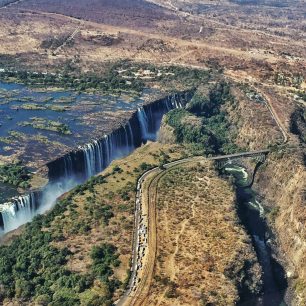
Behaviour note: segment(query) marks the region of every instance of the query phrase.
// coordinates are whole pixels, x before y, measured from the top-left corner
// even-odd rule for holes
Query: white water
[[[245,168],[236,166],[234,167],[225,167],[225,170],[231,172],[236,171],[234,172],[239,172],[241,173],[243,177],[241,178],[245,181],[243,182],[246,182],[248,178],[248,174]]]
[[[264,218],[265,214],[264,208],[261,204],[260,202],[255,199],[253,200],[255,201],[252,201],[248,202],[248,205],[252,208],[260,212],[259,213],[259,214],[261,218]]]
[[[30,220],[34,217],[34,209],[32,209],[35,200],[33,194],[28,194],[28,195],[15,198],[13,203],[6,203],[0,206],[1,211],[2,209],[2,215],[3,223],[5,231],[9,231],[14,229],[18,227],[26,222]],[[18,213],[22,210],[22,214]]]
[[[32,193],[28,195],[22,196],[8,203],[0,205],[0,235],[15,229],[24,224],[31,221],[35,215],[43,213],[54,206],[58,197],[70,190],[87,179],[100,172],[110,164],[112,160],[123,157],[131,153],[135,149],[134,140],[134,134],[129,121],[124,127],[124,135],[114,132],[105,136],[100,140],[95,140],[90,143],[78,148],[82,152],[84,159],[84,168],[83,179],[77,178],[74,172],[76,161],[71,158],[70,154],[65,155],[63,159],[63,177],[53,183],[49,183],[40,193],[39,198],[36,198],[36,194]],[[153,112],[151,107],[146,107],[147,111],[142,107],[137,110],[137,117],[139,122],[143,142],[150,140],[155,140],[163,114],[172,109],[182,107],[181,98],[177,96],[173,96],[160,102],[161,111]],[[1,230],[1,220],[3,225]]]
[[[138,119],[140,123],[141,127],[141,132],[143,141],[144,140],[154,140],[155,136],[149,132],[149,122],[148,117],[146,113],[143,108],[143,107],[139,108],[138,107],[137,113]]]

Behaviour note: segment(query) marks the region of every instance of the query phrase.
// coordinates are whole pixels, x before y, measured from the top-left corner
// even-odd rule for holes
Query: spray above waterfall
[[[49,182],[42,190],[25,195],[14,199],[9,203],[0,205],[0,232],[5,233],[17,228],[21,225],[32,220],[35,215],[42,213],[54,206],[58,197],[86,180],[102,171],[115,159],[126,156],[148,140],[155,141],[163,115],[172,109],[183,107],[192,97],[192,92],[184,92],[186,93],[175,94],[148,104],[144,105],[137,110],[126,123],[109,134],[101,137],[101,139],[96,139],[85,145],[79,147],[75,150],[47,164],[49,170],[48,174]]]
[[[27,195],[14,198],[12,203],[5,203],[0,206],[0,225],[3,229],[6,232],[10,231],[18,227],[34,217],[36,209],[35,204],[36,202],[34,192]]]

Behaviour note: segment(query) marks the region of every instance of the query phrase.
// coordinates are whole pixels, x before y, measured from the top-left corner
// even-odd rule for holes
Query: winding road
[[[135,226],[133,238],[133,250],[131,270],[131,274],[127,289],[121,298],[115,304],[120,306],[125,305],[141,305],[146,297],[149,290],[155,261],[156,251],[156,211],[157,189],[158,182],[166,173],[169,169],[181,164],[200,159],[204,157],[192,157],[179,160],[165,164],[162,168],[156,167],[147,171],[138,179],[135,203]]]
[[[115,304],[119,306],[136,306],[145,305],[148,296],[154,269],[156,255],[157,245],[156,207],[158,194],[158,184],[163,176],[171,169],[179,165],[202,160],[204,156],[196,156],[171,162],[166,164],[162,167],[156,167],[145,172],[137,181],[137,189],[135,203],[135,225],[133,239],[133,248],[131,272],[131,276],[126,290],[123,295]],[[259,150],[212,157],[206,159],[214,161],[241,157],[245,158],[269,153],[269,150]]]

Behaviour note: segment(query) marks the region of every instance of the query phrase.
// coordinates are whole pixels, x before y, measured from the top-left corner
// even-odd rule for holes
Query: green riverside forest
[[[71,254],[68,247],[57,248],[56,242],[64,241],[64,235],[81,235],[85,233],[89,233],[93,225],[105,226],[114,215],[112,208],[113,195],[100,201],[96,197],[95,186],[107,182],[107,175],[90,178],[85,184],[78,186],[56,204],[54,208],[47,214],[36,216],[33,221],[25,225],[22,233],[9,245],[0,247],[0,303],[8,299],[53,306],[96,305],[111,305],[113,296],[117,288],[124,288],[128,282],[120,282],[114,275],[114,268],[120,266],[119,253],[115,245],[107,243],[102,243],[94,246],[90,251],[91,264],[87,268],[85,273],[77,273],[66,268]],[[219,82],[210,89],[206,96],[197,91],[186,109],[173,110],[166,115],[166,122],[173,127],[177,142],[185,145],[191,149],[193,154],[212,154],[234,152],[237,148],[232,143],[232,135],[229,131],[229,124],[226,112],[221,109],[224,104],[233,102],[229,85],[224,82]],[[127,189],[123,189],[120,195],[122,201],[131,201],[131,194],[136,187],[132,184],[127,184]],[[75,199],[86,193],[86,201],[81,215],[77,210]],[[151,166],[144,163],[139,168],[139,175]],[[114,175],[121,171],[120,167],[114,167],[109,175]],[[99,293],[92,289],[97,287],[98,282]],[[196,126],[192,123],[196,120]],[[191,125],[188,120],[191,118]]]
[[[23,166],[21,162],[20,161],[15,163],[4,165],[0,165],[0,182],[4,183],[8,183],[17,187],[25,188],[29,188],[30,186],[29,182],[30,178],[30,175],[27,169]]]
[[[121,284],[113,275],[113,268],[120,264],[116,247],[111,244],[104,243],[94,246],[91,251],[92,264],[85,275],[69,271],[66,267],[70,253],[67,247],[60,249],[53,246],[52,242],[61,240],[61,227],[56,231],[51,231],[52,223],[56,217],[61,216],[67,211],[74,211],[73,198],[79,194],[84,194],[85,190],[93,191],[94,185],[105,183],[105,177],[100,176],[92,178],[84,184],[76,187],[66,198],[58,202],[51,212],[45,215],[36,216],[33,221],[27,224],[22,234],[9,245],[0,247],[0,304],[7,298],[16,298],[20,301],[34,301],[40,305],[64,306],[83,305],[111,305],[112,294]],[[100,220],[105,223],[113,216],[111,208],[105,205],[97,204],[91,206],[87,213],[91,216],[91,221]],[[97,280],[104,295],[97,294],[90,289]],[[90,227],[86,227],[76,224],[75,231],[88,231]],[[88,199],[89,203],[95,199]]]
[[[196,155],[202,154],[206,155],[213,154],[229,154],[239,151],[239,148],[234,144],[233,140],[235,137],[234,133],[230,131],[230,124],[228,120],[226,111],[222,110],[222,106],[226,103],[234,103],[234,98],[230,93],[230,86],[224,82],[219,82],[209,92],[207,95],[196,93],[185,109],[175,109],[169,112],[166,116],[166,123],[173,127],[177,143],[182,143],[190,146],[191,151]]]

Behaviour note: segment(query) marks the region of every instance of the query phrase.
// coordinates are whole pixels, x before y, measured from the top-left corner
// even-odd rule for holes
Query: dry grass
[[[227,182],[219,178],[209,162],[205,161],[186,167],[178,167],[165,175],[160,182],[158,191],[157,244],[157,260],[154,275],[154,280],[151,286],[148,305],[198,305],[202,303],[212,303],[216,305],[233,305],[238,299],[237,285],[239,284],[239,275],[242,271],[246,262],[251,263],[251,267],[247,274],[253,278],[254,283],[258,282],[260,274],[260,268],[250,241],[244,230],[239,224],[235,209],[235,197],[232,189]]]
[[[169,155],[170,159],[176,159],[181,157],[181,148],[177,146],[173,146],[161,145],[157,143],[150,143],[138,149],[131,155],[123,159],[114,161],[101,175],[111,173],[115,166],[120,167],[121,171],[112,174],[108,176],[105,183],[95,185],[94,190],[95,204],[100,205],[110,205],[114,216],[107,224],[89,216],[86,206],[88,205],[88,197],[93,197],[93,193],[87,190],[81,195],[79,194],[73,198],[73,208],[69,207],[65,214],[59,216],[54,220],[50,230],[55,234],[57,233],[61,235],[61,240],[54,243],[58,248],[68,247],[72,254],[67,265],[70,270],[82,273],[86,273],[91,263],[90,252],[93,246],[104,242],[113,244],[118,248],[119,258],[121,262],[120,266],[115,269],[115,276],[123,282],[126,280],[129,267],[129,262],[132,255],[132,240],[134,216],[134,210],[135,188],[137,179],[143,171],[138,168],[144,161],[149,164],[158,165],[161,151]],[[78,230],[82,226],[89,226],[90,230],[83,232]],[[128,198],[122,196],[125,190]],[[120,294],[121,290],[116,293]]]
[[[225,108],[229,115],[229,119],[237,136],[235,141],[238,146],[245,148],[248,150],[255,150],[265,148],[272,144],[278,143],[282,143],[282,135],[277,125],[263,100],[259,102],[253,97],[249,96],[251,87],[244,85],[240,88],[234,85],[232,88],[232,93],[235,98],[235,102],[232,104],[227,104]]]

